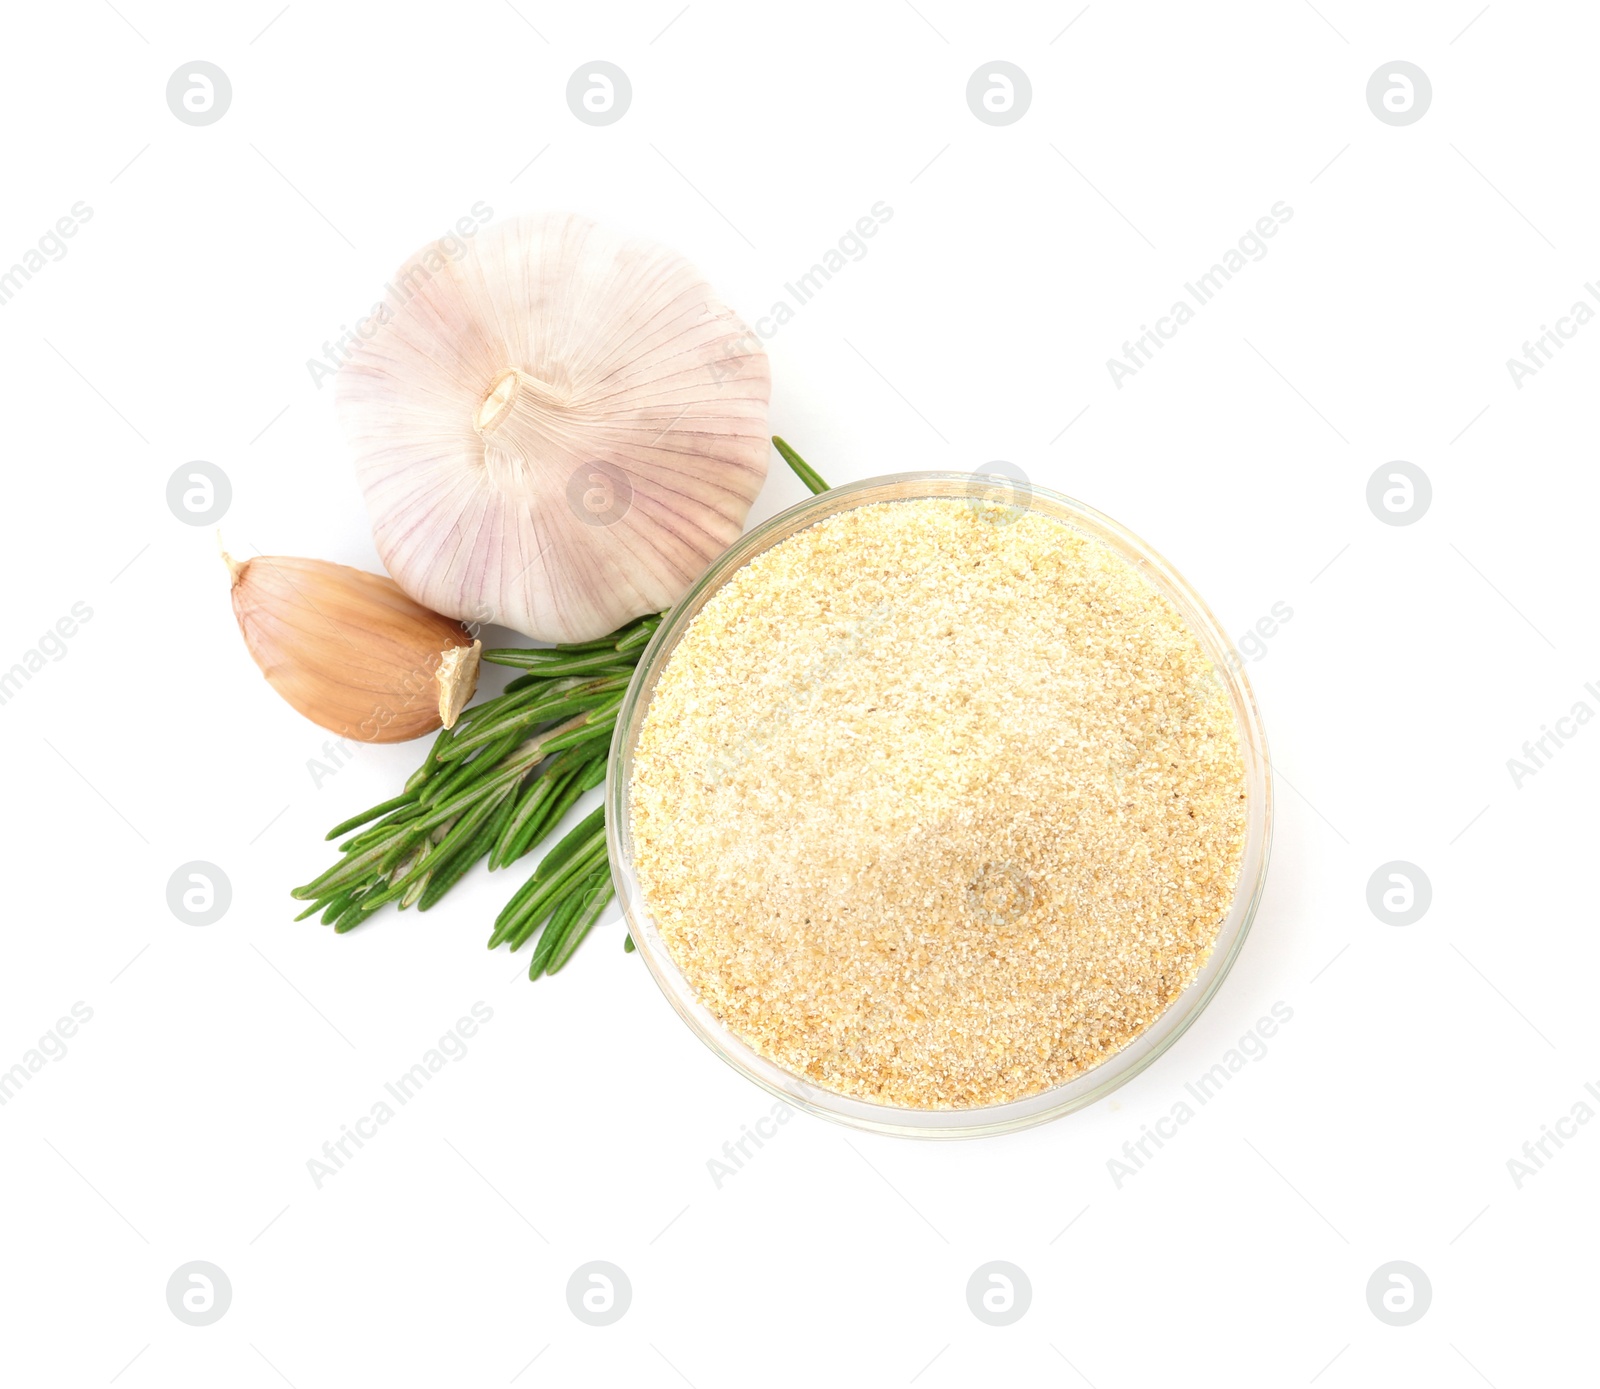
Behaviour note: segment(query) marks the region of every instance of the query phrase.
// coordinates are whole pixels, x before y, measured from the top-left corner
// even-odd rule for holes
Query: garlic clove
[[[356,345],[338,377],[338,409],[354,449],[381,559],[406,593],[433,610],[474,622],[492,621],[547,641],[589,641],[676,601],[712,559],[736,539],[766,474],[770,372],[758,341],[684,258],[665,248],[621,237],[575,215],[552,214],[497,224],[467,242],[425,247],[396,277],[375,333]]]
[[[380,743],[405,741],[453,724],[475,688],[482,643],[465,634],[460,624],[418,605],[387,577],[320,560],[264,556],[238,562],[223,551],[231,575],[233,609],[250,653],[277,694],[304,716],[347,739]]]

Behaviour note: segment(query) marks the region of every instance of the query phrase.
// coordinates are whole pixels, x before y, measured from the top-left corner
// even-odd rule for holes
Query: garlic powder
[[[673,961],[721,1023],[776,1065],[830,1091],[907,1108],[966,1108],[1014,1100],[1060,1084],[1098,1065],[1149,1027],[1205,964],[1234,896],[1246,837],[1246,772],[1233,706],[1198,638],[1166,597],[1111,545],[1041,513],[951,497],[872,503],[833,515],[775,545],[733,574],[690,623],[657,681],[637,743],[630,794],[635,875]]]

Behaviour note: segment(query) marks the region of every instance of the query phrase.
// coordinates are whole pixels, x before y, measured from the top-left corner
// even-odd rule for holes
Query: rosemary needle
[[[772,443],[779,454],[814,495],[829,490],[829,485],[781,437],[773,436]]]

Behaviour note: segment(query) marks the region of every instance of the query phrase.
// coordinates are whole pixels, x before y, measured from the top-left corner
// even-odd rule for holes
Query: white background
[[[82,601],[94,617],[0,712],[6,768],[7,958],[0,976],[0,1068],[16,1063],[79,1000],[94,1018],[0,1110],[5,1216],[0,1375],[15,1385],[814,1384],[1290,1385],[1571,1383],[1591,1365],[1598,1124],[1585,1128],[1518,1190],[1506,1163],[1598,1081],[1591,724],[1517,790],[1505,762],[1600,680],[1593,626],[1595,325],[1518,390],[1504,363],[1600,279],[1593,155],[1599,15],[1580,3],[1054,4],[571,5],[68,2],[8,9],[1,266],[21,257],[79,199],[94,216],[0,311],[8,501],[0,668]],[[519,874],[472,876],[429,916],[385,914],[345,939],[293,915],[286,891],[325,865],[324,829],[399,786],[418,749],[368,748],[318,790],[306,768],[325,738],[272,696],[238,641],[211,532],[173,519],[164,488],[179,464],[209,459],[232,479],[231,546],[378,566],[332,403],[305,363],[373,304],[396,266],[482,199],[496,218],[566,207],[683,250],[752,321],[878,200],[894,210],[878,237],[772,340],[773,422],[832,481],[1002,459],[1121,520],[1170,557],[1238,637],[1280,601],[1294,610],[1251,667],[1278,769],[1277,844],[1265,901],[1241,960],[1212,1007],[1163,1060],[1104,1104],[1022,1136],[947,1145],[876,1139],[797,1115],[719,1190],[706,1164],[771,1104],[688,1036],[609,920],[555,981],[529,986],[513,959],[482,944]],[[1281,199],[1293,220],[1148,366],[1117,389],[1104,363]],[[306,1165],[478,1000],[494,1010],[468,1051],[318,1190]],[[1280,1000],[1294,1013],[1258,1059],[1119,1190],[1106,1163]],[[580,125],[563,98],[569,73],[598,57],[630,74],[633,107],[610,128]],[[634,1300],[620,1323],[594,1329],[568,1312],[567,1277],[594,1258],[626,1269]],[[1426,870],[1434,902],[1416,926],[1385,926],[1366,907],[1367,878],[1393,858]],[[1433,505],[1414,526],[1380,525],[1364,501],[1368,476],[1398,458],[1429,474]],[[234,892],[223,921],[195,929],[167,910],[167,878],[190,859],[221,865]],[[164,102],[169,74],[196,58],[226,70],[234,99],[214,126],[182,125]],[[1030,75],[1032,107],[1010,127],[980,124],[964,100],[973,69],[1003,58]],[[168,1275],[197,1258],[227,1271],[233,1303],[217,1324],[191,1328],[167,1310]],[[1422,66],[1434,88],[1425,118],[1397,129],[1367,109],[1368,76],[1394,58]],[[1427,1271],[1433,1305],[1412,1327],[1385,1326],[1366,1305],[1370,1273],[1399,1258]],[[966,1279],[993,1258],[1027,1272],[1032,1307],[1005,1329],[968,1312]],[[803,496],[777,460],[753,521]]]

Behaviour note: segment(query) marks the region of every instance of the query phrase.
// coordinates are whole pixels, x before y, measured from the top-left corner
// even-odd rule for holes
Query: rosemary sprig
[[[500,649],[483,652],[483,660],[521,670],[501,695],[465,710],[454,728],[441,731],[402,793],[338,824],[326,838],[344,837],[340,859],[322,875],[291,893],[309,904],[296,920],[315,915],[343,935],[388,904],[426,911],[484,857],[491,871],[511,865],[540,844],[553,832],[584,793],[605,781],[612,732],[633,671],[665,613],[646,616],[601,639],[538,649]],[[545,852],[535,870],[499,914],[488,944],[518,950],[543,928],[530,958],[530,980],[562,969],[614,896],[602,804]],[[828,486],[782,438],[772,438],[776,450],[814,494]]]
[[[466,709],[454,729],[441,731],[403,793],[339,824],[327,837],[345,837],[339,862],[292,894],[342,935],[387,904],[428,910],[478,861],[487,857],[491,870],[508,866],[534,849],[552,833],[580,797],[604,780],[612,730],[632,672],[659,622],[660,614],[639,619],[600,641],[533,650],[487,650],[482,659],[522,670],[502,695]],[[605,858],[603,809],[596,810],[559,842],[502,915],[490,947],[509,939],[516,950],[549,921],[530,976],[559,969],[611,900],[613,889]]]

